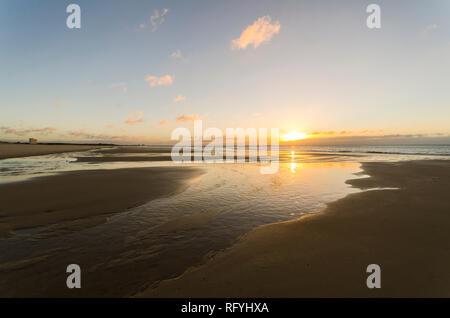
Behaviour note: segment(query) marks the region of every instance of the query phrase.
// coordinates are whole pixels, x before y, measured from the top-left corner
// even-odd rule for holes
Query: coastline
[[[16,158],[34,156],[70,152],[83,151],[102,148],[108,148],[112,146],[92,145],[72,145],[60,144],[54,145],[38,144],[34,145],[30,144],[18,144],[0,143],[0,159]]]
[[[290,221],[261,226],[245,235],[234,245],[198,267],[190,268],[182,275],[174,279],[159,282],[142,291],[136,297],[448,297],[450,293],[450,214],[450,200],[444,200],[450,187],[450,160],[425,160],[419,161],[362,163],[362,170],[371,177],[347,180],[347,183],[362,190],[377,189],[351,194],[339,200],[329,203],[323,213]],[[367,289],[366,284],[366,269],[369,264],[379,264],[381,268],[381,289]]]

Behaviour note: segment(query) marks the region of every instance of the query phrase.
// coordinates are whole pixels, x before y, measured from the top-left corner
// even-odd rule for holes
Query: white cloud
[[[156,86],[166,85],[170,85],[173,83],[173,79],[172,76],[168,75],[165,75],[160,77],[152,75],[150,75],[145,77],[145,81],[149,82],[149,86],[153,87]]]
[[[239,38],[232,40],[232,49],[246,49],[248,45],[252,45],[255,49],[263,43],[269,42],[275,34],[279,33],[281,26],[278,20],[271,24],[271,20],[270,16],[264,16],[256,20],[253,24],[248,26],[241,34]]]

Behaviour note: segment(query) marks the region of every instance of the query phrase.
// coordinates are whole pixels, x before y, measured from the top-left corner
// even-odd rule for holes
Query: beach
[[[4,0],[0,2],[1,73],[2,101],[0,121],[0,298],[133,298],[133,303],[149,303],[149,312],[192,312],[208,314],[261,312],[262,302],[278,317],[289,308],[299,315],[304,311],[302,298],[333,298],[333,309],[354,301],[341,298],[450,297],[450,52],[450,0],[424,1],[164,1],[24,1]],[[270,298],[296,298],[285,303]],[[312,300],[317,310],[326,307]]]
[[[329,204],[322,214],[303,217],[297,220],[260,226],[244,236],[234,245],[200,266],[191,268],[179,277],[154,284],[136,296],[141,297],[450,297],[450,200],[446,197],[450,186],[450,161],[427,161],[363,163],[362,168],[370,177],[346,181],[353,186],[367,191],[352,194]],[[366,269],[369,264],[378,264],[381,268],[381,289],[369,289],[366,285]]]
[[[3,178],[0,187],[5,194],[1,211],[0,264],[0,295],[4,297],[130,297],[154,283],[182,275],[190,267],[200,265],[211,255],[233,245],[237,238],[260,225],[293,219],[301,215],[320,211],[325,202],[344,196],[349,190],[344,182],[359,166],[358,162],[338,163],[283,163],[276,175],[261,175],[259,166],[254,164],[210,165],[177,165],[169,161],[154,160],[171,152],[169,147],[118,147],[91,151],[2,160],[0,166]],[[83,280],[85,288],[70,291],[65,285],[66,267],[69,263],[80,264],[84,273]],[[85,156],[96,158],[95,163],[78,161]],[[129,161],[134,156],[142,157],[142,161]],[[305,155],[306,161],[312,160],[310,155]]]
[[[20,144],[4,143],[0,143],[0,159],[13,158],[32,156],[45,155],[49,154],[71,152],[78,151],[82,151],[101,148],[110,146],[103,146],[81,145],[72,145],[62,144],[58,145],[36,144]]]
[[[5,297],[407,297],[440,297],[448,295],[450,276],[446,271],[450,263],[450,204],[445,195],[449,187],[450,160],[401,160],[404,156],[388,154],[341,153],[324,149],[281,149],[279,171],[272,175],[261,175],[258,164],[177,165],[166,159],[171,147],[136,147],[126,146],[89,151],[0,160],[0,172],[9,179],[0,183],[2,198],[0,215],[0,296]],[[64,285],[68,263],[80,264],[83,272],[83,289],[71,290]],[[381,267],[381,289],[370,290],[366,286],[366,266],[378,263]]]

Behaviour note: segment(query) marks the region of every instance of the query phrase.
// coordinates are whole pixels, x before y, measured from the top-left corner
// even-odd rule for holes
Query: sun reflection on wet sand
[[[296,170],[297,163],[293,162],[291,162],[290,165],[290,169],[292,173],[295,173],[295,168]]]

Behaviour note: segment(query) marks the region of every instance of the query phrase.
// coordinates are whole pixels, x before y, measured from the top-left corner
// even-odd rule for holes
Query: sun
[[[296,132],[295,131],[287,134],[283,135],[280,137],[281,141],[293,141],[300,140],[304,139],[308,137],[308,135],[304,133]]]

